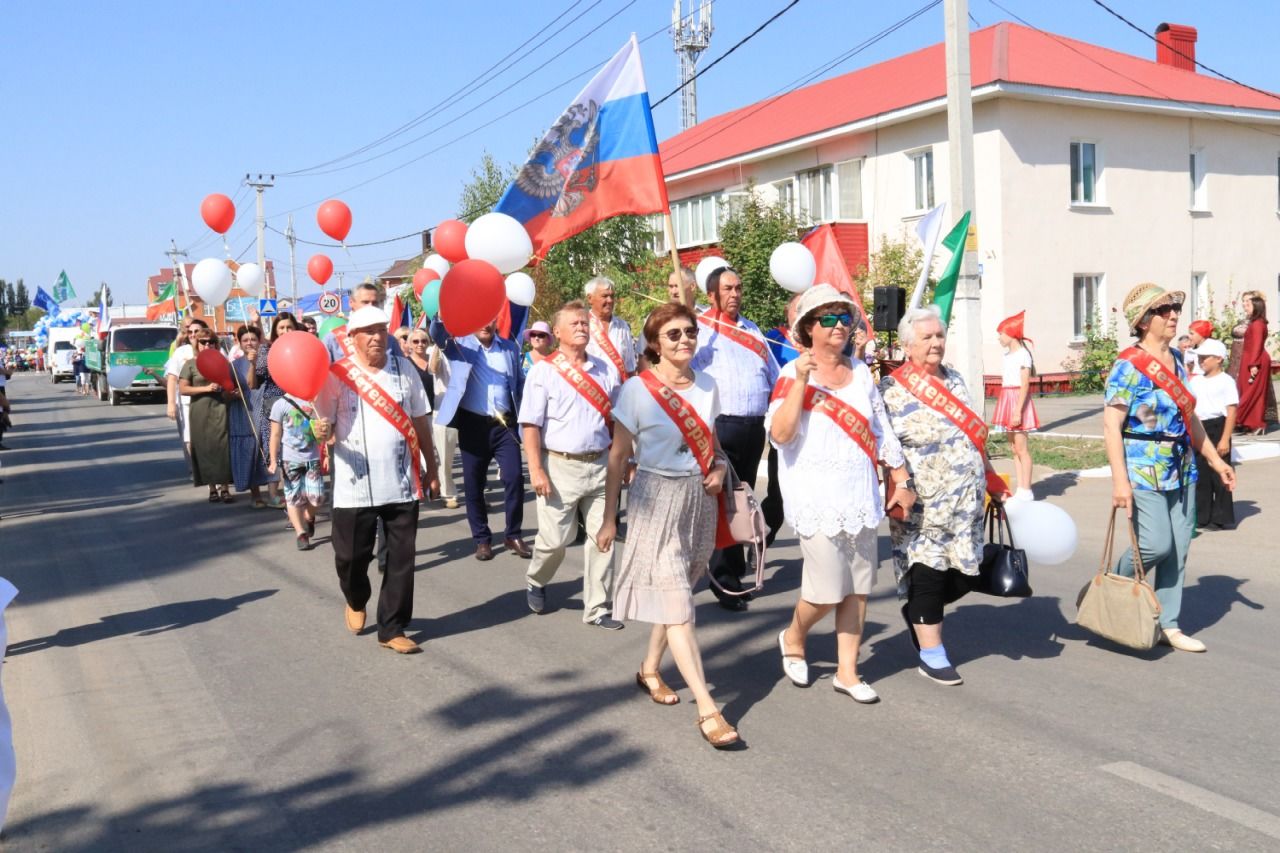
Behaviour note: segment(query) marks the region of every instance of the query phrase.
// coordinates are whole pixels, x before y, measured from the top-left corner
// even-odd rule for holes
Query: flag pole
[[[669,209],[663,212],[663,220],[665,236],[673,265],[673,270],[679,283],[679,289],[681,302],[692,310],[695,304],[695,300],[682,274],[680,258],[676,246],[674,229],[671,215]]]

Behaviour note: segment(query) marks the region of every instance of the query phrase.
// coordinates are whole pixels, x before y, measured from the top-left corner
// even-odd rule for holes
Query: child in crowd
[[[1007,350],[1003,358],[1002,384],[992,422],[1008,431],[1015,464],[1016,488],[1011,500],[1033,500],[1034,496],[1031,489],[1032,465],[1027,433],[1038,429],[1039,422],[1029,394],[1030,378],[1034,373],[1034,361],[1025,344],[1028,340],[1024,334],[1025,310],[1002,321],[997,328],[1000,343]]]
[[[1195,398],[1195,413],[1200,420],[1209,439],[1214,443],[1219,454],[1225,461],[1230,459],[1232,433],[1235,424],[1239,399],[1236,383],[1223,369],[1227,353],[1225,345],[1217,339],[1209,338],[1199,343],[1196,349],[1201,372],[1190,379],[1190,390]],[[1233,529],[1235,525],[1232,497],[1219,476],[1197,452],[1198,480],[1196,486],[1196,527],[1213,527],[1219,529]]]
[[[1182,337],[1187,338],[1188,346],[1184,351],[1185,364],[1189,377],[1203,374],[1197,354],[1197,349],[1201,343],[1212,336],[1213,328],[1209,321],[1201,319],[1191,322],[1188,328],[1188,334]],[[1181,350],[1181,338],[1179,344]]]
[[[275,401],[269,413],[271,425],[269,471],[273,474],[280,473],[285,493],[288,516],[296,533],[298,550],[309,550],[314,533],[316,508],[324,501],[324,482],[321,467],[320,447],[312,431],[313,408],[310,403],[287,394]]]

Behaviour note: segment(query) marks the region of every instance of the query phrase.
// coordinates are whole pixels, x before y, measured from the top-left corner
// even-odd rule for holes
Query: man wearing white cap
[[[1226,347],[1219,339],[1203,336],[1193,351],[1198,363],[1199,372],[1192,375],[1189,386],[1195,401],[1195,414],[1200,419],[1206,435],[1223,459],[1231,459],[1231,441],[1236,421],[1239,401],[1237,385],[1223,370],[1227,357]],[[1196,526],[1202,528],[1233,529],[1236,525],[1232,496],[1218,472],[1214,471],[1202,455],[1197,453],[1198,478],[1196,484]]]
[[[404,655],[421,649],[404,634],[412,616],[418,511],[423,490],[438,487],[426,391],[412,362],[388,353],[388,317],[380,308],[365,305],[352,313],[347,326],[352,353],[332,365],[329,378],[315,401],[314,433],[321,442],[336,436],[334,451],[332,534],[336,569],[346,602],[345,621],[349,631],[358,634],[365,626],[365,608],[372,593],[367,572],[374,553],[376,526],[381,520],[389,555],[380,593],[377,611],[379,644]],[[419,468],[425,456],[425,475]]]

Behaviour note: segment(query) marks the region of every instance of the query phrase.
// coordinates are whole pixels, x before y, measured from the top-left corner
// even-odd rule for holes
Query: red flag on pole
[[[825,224],[815,228],[802,238],[801,242],[812,252],[816,263],[816,271],[815,282],[828,283],[851,298],[865,317],[866,313],[856,286],[845,263],[831,224]]]

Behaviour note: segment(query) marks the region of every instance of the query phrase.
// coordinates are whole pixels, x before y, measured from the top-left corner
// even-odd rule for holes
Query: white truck
[[[74,376],[71,359],[75,351],[75,340],[83,335],[79,327],[56,327],[48,329],[46,364],[50,367],[51,381],[55,384],[63,380],[74,381]]]

